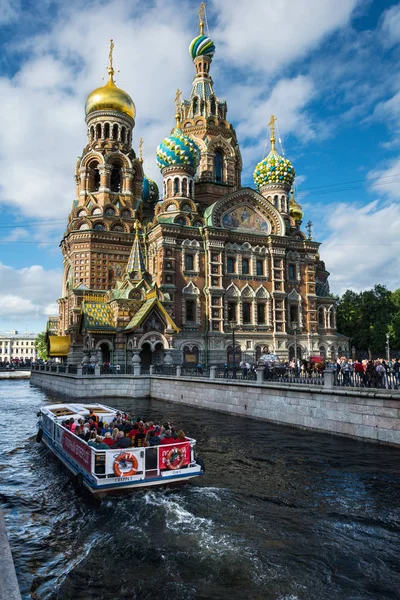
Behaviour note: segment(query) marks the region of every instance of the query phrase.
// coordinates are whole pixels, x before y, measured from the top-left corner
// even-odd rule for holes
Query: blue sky
[[[228,118],[236,127],[244,163],[243,184],[252,186],[252,171],[263,155],[270,113],[275,113],[285,153],[297,169],[297,197],[305,212],[304,224],[312,219],[315,239],[322,242],[321,255],[331,273],[331,290],[338,294],[350,287],[358,291],[380,282],[392,289],[400,287],[394,258],[399,248],[398,233],[400,222],[400,74],[397,67],[400,57],[400,3],[381,0],[263,0],[213,0],[207,3],[208,26],[217,48],[211,70],[217,95],[228,100]],[[57,311],[55,302],[60,293],[62,257],[58,247],[74,196],[74,165],[85,144],[84,101],[90,91],[101,84],[107,62],[109,38],[114,37],[118,85],[129,92],[137,107],[133,146],[137,150],[139,137],[143,136],[146,174],[160,180],[155,160],[155,147],[173,126],[175,88],[179,87],[188,98],[194,71],[187,48],[198,29],[198,2],[117,0],[19,2],[0,0],[0,33],[4,43],[0,61],[0,107],[3,114],[0,159],[0,329],[42,330],[48,315]]]

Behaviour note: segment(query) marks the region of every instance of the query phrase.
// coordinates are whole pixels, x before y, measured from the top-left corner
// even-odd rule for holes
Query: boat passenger
[[[109,447],[104,443],[103,442],[101,436],[96,435],[95,439],[88,442],[88,445],[96,449],[109,449]]]
[[[172,444],[176,441],[175,440],[172,436],[172,433],[170,429],[169,429],[165,431],[165,434],[161,441],[161,444]]]
[[[83,430],[81,426],[79,424],[76,428],[75,433],[75,435],[79,437],[80,439],[84,439],[85,435]]]
[[[161,442],[158,435],[156,435],[156,431],[154,430],[149,430],[147,435],[146,433],[146,442],[149,447],[151,447],[156,446],[161,444]]]
[[[184,431],[183,430],[179,430],[177,436],[177,442],[185,442],[189,440],[187,439]]]
[[[116,448],[128,448],[132,447],[131,441],[128,435],[126,435],[121,431],[119,431],[117,441],[112,444],[111,448],[115,449]]]
[[[94,409],[90,410],[89,419],[97,423],[99,419],[98,418],[96,414],[95,414],[93,410]]]
[[[134,423],[131,427],[129,434],[128,434],[132,441],[132,445],[133,445],[134,439],[137,433],[138,435],[139,431],[139,427],[138,423]]]
[[[112,437],[110,432],[106,432],[104,437],[102,441],[103,441],[103,443],[110,447],[113,445],[114,441]]]
[[[115,427],[112,432],[112,436],[114,443],[117,440],[119,432],[119,429],[116,427]]]
[[[141,421],[142,425],[139,424],[139,428],[137,433],[135,435],[134,442],[134,446],[137,447],[142,447],[146,445],[145,440],[146,435],[145,435],[144,431],[143,422],[142,423]]]
[[[171,436],[176,440],[177,440],[178,434],[177,435],[175,426],[172,426],[170,427],[171,431]]]

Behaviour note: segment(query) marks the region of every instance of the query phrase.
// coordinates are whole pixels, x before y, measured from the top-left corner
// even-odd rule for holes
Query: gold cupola
[[[294,191],[292,188],[291,192],[289,208],[289,212],[291,217],[296,221],[301,221],[303,217],[304,214],[302,208],[296,201],[294,195]]]
[[[108,69],[109,78],[107,84],[92,91],[87,98],[85,106],[85,112],[86,116],[95,111],[108,110],[121,112],[127,115],[133,119],[135,118],[135,106],[130,96],[124,91],[116,86],[114,81],[113,54],[112,56],[114,45],[112,40],[110,40],[109,64]]]

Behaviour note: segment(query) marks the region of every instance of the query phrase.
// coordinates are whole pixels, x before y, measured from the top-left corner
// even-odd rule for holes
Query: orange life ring
[[[114,462],[114,472],[116,476],[121,477],[126,477],[131,476],[135,474],[138,468],[138,462],[134,454],[126,453],[122,453],[118,455]],[[122,463],[127,463],[127,462],[131,463],[131,469],[128,471],[122,471],[121,469]]]
[[[185,458],[185,454],[183,450],[178,447],[173,448],[166,454],[165,461],[167,468],[173,470],[181,468],[184,462]],[[175,461],[179,458],[178,462]]]

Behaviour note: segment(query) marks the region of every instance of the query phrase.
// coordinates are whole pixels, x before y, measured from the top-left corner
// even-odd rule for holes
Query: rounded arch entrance
[[[302,360],[303,356],[303,350],[301,346],[297,346],[297,360]],[[289,359],[290,361],[294,359],[295,355],[295,348],[294,346],[290,346],[289,351]]]
[[[105,342],[101,342],[96,346],[97,350],[101,353],[101,364],[103,365],[106,363],[110,363],[112,360],[112,355],[111,346],[109,342],[103,341]]]

